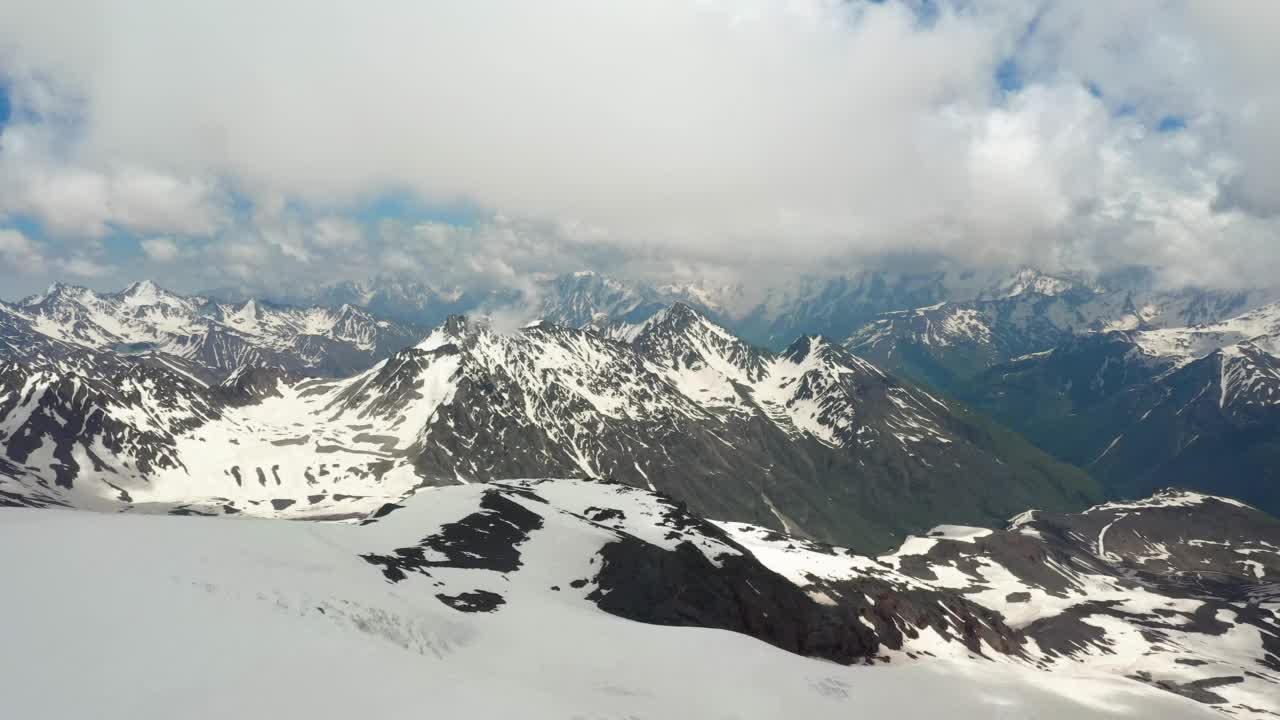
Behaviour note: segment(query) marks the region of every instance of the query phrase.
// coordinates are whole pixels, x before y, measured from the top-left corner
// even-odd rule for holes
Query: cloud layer
[[[1242,285],[1267,281],[1280,271],[1280,93],[1271,75],[1280,64],[1280,5],[1266,2],[1002,0],[845,1],[827,0],[655,0],[604,4],[590,0],[391,1],[370,5],[292,0],[244,2],[46,0],[40,3],[0,3],[0,75],[14,110],[0,137],[0,217],[33,225],[22,235],[47,268],[107,276],[125,253],[207,284],[388,272],[499,277],[588,263],[733,274],[854,266],[890,255],[938,255],[974,262],[1102,270],[1136,262],[1163,266],[1172,280]],[[389,193],[412,198],[416,208],[472,208],[464,221],[367,212]]]

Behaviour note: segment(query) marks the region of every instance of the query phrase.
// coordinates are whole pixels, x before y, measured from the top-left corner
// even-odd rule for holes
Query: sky
[[[676,281],[780,283],[793,276],[924,261],[1100,272],[1136,264],[1154,266],[1166,283],[1235,287],[1275,283],[1280,274],[1280,60],[1280,3],[1263,0],[842,0],[385,0],[376,4],[306,0],[41,0],[0,0],[0,297],[17,297],[59,280],[108,289],[148,277],[176,290],[303,287],[379,275],[403,276],[440,286],[517,283],[530,275],[589,269]]]

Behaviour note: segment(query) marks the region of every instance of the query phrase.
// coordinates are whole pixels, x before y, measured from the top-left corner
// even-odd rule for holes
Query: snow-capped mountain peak
[[[638,327],[629,337],[622,335],[648,359],[671,371],[691,371],[696,373],[705,369],[717,373],[734,382],[753,382],[761,378],[766,364],[765,354],[751,346],[685,303],[676,303],[654,315]]]
[[[654,368],[687,398],[707,406],[747,416],[759,415],[788,432],[809,436],[834,448],[893,439],[906,445],[932,438],[947,443],[936,416],[947,407],[923,393],[901,386],[875,366],[819,336],[802,336],[779,354],[754,348],[687,305],[677,304],[655,315],[641,327],[630,342]]]
[[[129,300],[135,305],[151,305],[158,304],[163,298],[175,296],[174,294],[160,287],[152,281],[148,280],[133,282],[120,293],[121,297]]]
[[[873,367],[870,363],[862,360],[838,345],[832,343],[823,335],[805,335],[798,338],[781,352],[781,356],[796,364],[804,363],[812,358],[822,361],[827,361]]]
[[[160,354],[180,359],[219,377],[247,363],[336,375],[363,368],[422,337],[419,330],[379,320],[354,306],[301,308],[268,304],[252,298],[239,304],[224,304],[199,296],[187,297],[168,291],[149,281],[139,281],[116,293],[98,293],[83,287],[55,284],[46,293],[28,298],[8,308],[14,323],[22,325],[26,334],[34,333],[59,343],[88,349]],[[21,347],[12,342],[6,356],[23,357]]]
[[[1050,275],[1031,267],[1022,267],[1012,275],[994,286],[985,295],[991,298],[1008,298],[1030,293],[1046,296],[1055,296],[1076,289],[1086,287],[1074,281]]]

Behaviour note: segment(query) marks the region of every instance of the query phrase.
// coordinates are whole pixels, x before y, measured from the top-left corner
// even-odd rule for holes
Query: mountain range
[[[1235,496],[1276,512],[1271,386],[1280,313],[1263,292],[1162,291],[1131,277],[1113,286],[1026,269],[999,277],[869,273],[824,284],[808,311],[790,314],[788,322],[831,327],[827,306],[862,311],[959,294],[970,298],[881,313],[842,339],[806,333],[772,352],[735,334],[761,312],[692,286],[639,287],[596,273],[562,275],[540,286],[537,305],[525,308],[491,294],[483,302],[460,291],[430,294],[421,283],[332,286],[337,306],[285,305],[251,298],[234,303],[178,295],[143,281],[115,294],[62,285],[0,308],[0,350],[12,388],[77,373],[119,396],[119,377],[182,374],[199,393],[185,402],[210,414],[181,424],[206,423],[299,393],[307,405],[259,411],[307,427],[320,423],[286,416],[353,413],[371,432],[334,436],[316,446],[360,450],[325,463],[294,450],[280,463],[277,449],[219,469],[223,476],[299,466],[305,487],[319,486],[319,469],[341,466],[381,479],[381,468],[408,466],[402,483],[534,475],[601,474],[702,499],[695,509],[771,524],[786,521],[800,532],[848,544],[883,543],[923,523],[941,521],[943,508],[965,522],[991,522],[1037,502],[1066,509],[1100,498],[1135,496],[1172,482]],[[480,444],[463,455],[457,427],[435,428],[432,442],[405,435],[394,409],[417,403],[411,387],[444,355],[459,365],[444,383],[445,409]],[[409,315],[430,308],[482,307],[471,319],[445,319],[435,331],[378,317],[353,304],[398,303]],[[64,443],[60,460],[44,466],[45,482],[65,483],[84,466]],[[132,423],[139,443],[178,442],[167,418],[154,427]],[[1102,487],[1036,453],[1017,434],[1066,464],[1084,468]],[[965,479],[977,476],[1007,503],[974,496]],[[219,435],[230,438],[265,427],[245,419]],[[1012,474],[1034,478],[1001,487],[1010,455],[1020,458]],[[35,441],[28,440],[8,461],[27,465]],[[120,470],[132,482],[147,482],[155,468]],[[399,438],[393,447],[365,448],[372,434]],[[356,384],[360,400],[335,402],[330,396]],[[691,467],[675,471],[674,447],[683,447]],[[1183,398],[1165,423],[1154,407]],[[335,495],[378,496],[377,486]],[[729,476],[748,489],[724,494]],[[1178,412],[1194,398],[1204,410]],[[365,422],[380,411],[391,425]],[[545,320],[517,327],[531,313]],[[519,413],[502,405],[520,397]],[[912,520],[885,525],[885,515]],[[477,387],[501,390],[476,398]]]
[[[366,368],[422,336],[422,330],[375,317],[350,304],[333,307],[297,307],[277,305],[252,299],[234,305],[199,296],[181,296],[147,281],[135,283],[116,293],[98,293],[83,287],[55,284],[43,293],[12,303],[0,303],[0,358],[23,358],[36,351],[49,358],[76,348],[150,357],[207,380],[220,380],[239,368],[250,366],[275,368],[321,375],[341,375]]]
[[[1170,289],[1159,284],[1152,269],[1136,268],[1092,278],[1070,273],[1055,275],[1024,267],[1013,271],[980,270],[891,271],[870,269],[847,274],[803,277],[774,285],[770,281],[723,283],[700,280],[656,283],[624,279],[597,272],[583,271],[538,278],[525,278],[513,288],[438,288],[422,282],[383,277],[360,282],[344,282],[274,299],[279,303],[301,306],[350,304],[389,319],[433,328],[452,314],[517,316],[525,321],[545,320],[573,327],[600,327],[609,323],[636,323],[678,301],[695,308],[752,344],[780,350],[800,335],[820,335],[841,341],[883,320],[902,322],[895,314],[928,313],[935,334],[949,315],[971,313],[988,316],[998,325],[1001,315],[1024,321],[1041,318],[1056,329],[1059,340],[1066,333],[1090,330],[1177,327],[1221,320],[1280,298],[1280,288],[1221,290],[1191,287]],[[1057,298],[1046,306],[1036,306],[1045,298]]]
[[[299,376],[275,368],[245,366],[215,385],[174,369],[171,362],[85,349],[50,360],[12,361],[0,366],[1,493],[22,504],[106,507],[158,503],[200,511],[320,517],[357,514],[415,487],[529,476],[592,476],[669,492],[709,516],[745,521],[856,547],[882,548],[904,534],[943,521],[993,523],[1030,506],[1058,509],[1080,508],[1101,496],[1089,477],[1045,455],[1009,432],[895,378],[820,337],[802,337],[780,354],[753,348],[687,305],[676,304],[616,337],[542,322],[507,334],[456,315],[420,341],[360,373],[337,380]]]
[[[1264,289],[1233,291],[1161,290],[1132,281],[1110,286],[1025,269],[966,300],[944,300],[923,306],[880,313],[839,342],[850,352],[961,407],[967,407],[1003,423],[1059,459],[1088,471],[1111,497],[1137,497],[1171,483],[1244,499],[1269,512],[1280,512],[1280,424],[1277,370],[1280,366],[1280,292]],[[938,286],[932,284],[919,300],[940,297]]]
[[[394,686],[479,662],[506,690],[477,702],[474,671],[432,685],[436,707],[540,717],[709,714],[757,676],[740,716],[775,717],[766,696],[814,717],[848,716],[851,702],[915,716],[985,717],[1012,707],[1046,716],[1106,716],[1121,705],[1140,715],[1270,717],[1280,712],[1280,622],[1280,501],[1280,305],[1268,291],[1165,290],[1026,271],[1000,277],[866,273],[746,300],[740,289],[636,285],[590,272],[556,277],[517,292],[436,291],[418,284],[347,284],[309,302],[179,295],[144,281],[112,294],[66,285],[0,307],[0,529],[8,580],[33,592],[5,595],[0,612],[23,621],[10,641],[25,661],[0,673],[22,681],[6,706],[125,718],[137,708],[89,702],[104,691],[51,694],[30,669],[56,663],[42,637],[56,630],[88,648],[130,645],[108,669],[164,654],[240,688],[280,640],[315,652],[269,680],[285,700],[276,713],[343,714],[338,707],[298,696],[317,673],[358,679],[382,693],[372,706],[394,715],[409,707]],[[538,654],[537,673],[519,653],[508,667],[493,659],[515,639]],[[724,686],[692,687],[704,667],[724,667]],[[132,600],[141,591],[166,610],[142,612]],[[85,687],[127,684],[110,669]],[[200,707],[245,712],[226,697]],[[174,645],[172,627],[188,628],[185,643]],[[378,659],[348,669],[347,655]]]
[[[1233,495],[1274,513],[1280,510],[1280,359],[1275,354],[1280,305],[1273,304],[1221,323],[1186,328],[1097,334],[1076,338],[1046,351],[997,365],[977,375],[960,393],[972,406],[1013,426],[1043,449],[1092,473],[1114,495],[1132,497],[1169,483]]]

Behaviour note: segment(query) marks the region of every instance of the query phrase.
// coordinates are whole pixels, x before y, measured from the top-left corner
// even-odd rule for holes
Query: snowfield
[[[344,718],[357,717],[580,718],[1149,718],[1217,718],[1206,706],[1126,679],[1122,673],[1060,666],[1049,673],[1016,663],[958,657],[848,666],[789,653],[741,633],[693,627],[663,627],[626,620],[601,610],[591,599],[604,545],[627,537],[669,551],[683,534],[707,557],[741,552],[672,520],[671,510],[653,493],[577,480],[426,489],[376,521],[364,525],[233,518],[180,517],[11,508],[0,510],[0,562],[7,583],[0,604],[7,627],[0,649],[0,699],[6,718]],[[504,544],[405,552],[427,536],[443,536],[497,493],[508,508],[480,536],[495,537],[511,531],[501,518],[534,517],[540,525]],[[494,608],[460,610],[443,599],[484,591],[503,598]],[[386,562],[427,563],[396,582]],[[972,545],[972,533],[950,527],[944,537]],[[767,532],[758,528],[753,543],[768,545]],[[506,554],[516,547],[515,570]]]

